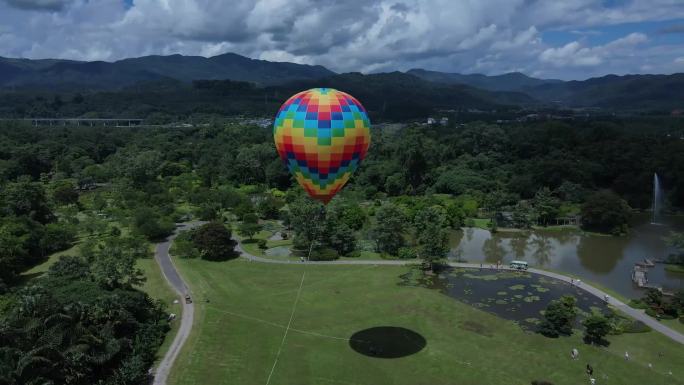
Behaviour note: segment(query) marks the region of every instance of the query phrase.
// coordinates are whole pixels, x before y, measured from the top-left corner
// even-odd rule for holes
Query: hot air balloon
[[[294,94],[283,104],[277,113],[274,124],[274,139],[278,153],[297,181],[311,197],[327,204],[346,183],[364,158],[370,144],[370,122],[365,109],[357,99],[346,93],[330,88],[315,88]]]

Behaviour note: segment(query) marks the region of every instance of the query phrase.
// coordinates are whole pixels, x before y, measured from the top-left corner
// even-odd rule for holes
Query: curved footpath
[[[169,255],[169,250],[172,242],[179,232],[198,226],[202,222],[192,222],[190,223],[178,224],[175,232],[163,242],[156,244],[155,253],[155,259],[159,265],[163,275],[169,284],[179,296],[182,306],[181,324],[171,345],[163,358],[154,371],[154,385],[165,385],[172,366],[189,335],[193,324],[194,316],[194,304],[185,302],[184,298],[185,294],[190,293],[189,289],[179,274]]]
[[[171,368],[181,349],[188,337],[193,323],[195,306],[191,303],[187,305],[183,299],[183,310],[180,327],[168,351],[155,370],[154,385],[165,385]],[[202,224],[204,222],[192,222],[178,225],[176,232],[165,241],[156,245],[155,258],[161,269],[165,278],[181,298],[190,290],[178,273],[169,255],[170,244],[180,231],[192,228]],[[245,251],[237,238],[233,238],[237,241],[236,249],[243,258],[260,263],[289,264],[299,265],[303,264],[322,265],[391,265],[400,266],[416,263],[416,261],[388,260],[349,260],[300,262],[275,260],[256,256]],[[662,324],[646,314],[643,310],[631,308],[626,304],[610,296],[609,303],[615,308],[679,343],[684,345],[684,335]],[[529,268],[527,272],[542,275],[572,284],[570,277],[561,274],[533,268]],[[609,294],[583,282],[578,284],[574,281],[576,286],[603,300]],[[454,267],[479,269],[482,265],[471,263],[456,263],[452,262],[448,265]],[[497,270],[513,270],[506,267],[501,267]]]

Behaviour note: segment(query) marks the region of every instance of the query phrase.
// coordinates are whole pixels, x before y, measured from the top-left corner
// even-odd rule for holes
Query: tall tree
[[[249,221],[242,221],[238,226],[237,231],[241,236],[246,237],[250,240],[253,240],[253,236],[258,233],[262,230],[263,226],[258,223],[253,222]]]
[[[91,264],[90,270],[95,281],[107,289],[120,288],[130,288],[145,281],[144,272],[137,267],[137,259],[142,258],[149,257],[149,253],[148,244],[143,240],[138,238],[124,237],[108,237],[100,244],[89,246],[84,245],[82,248],[82,254],[88,259]]]
[[[375,241],[379,251],[393,255],[398,255],[398,250],[405,245],[404,233],[406,230],[406,217],[399,207],[390,202],[386,202],[375,212],[375,219],[371,231],[371,236]]]
[[[588,229],[605,232],[610,232],[616,234],[626,232],[631,218],[631,209],[627,203],[616,194],[608,190],[602,190],[590,195],[586,202],[582,205],[582,226]]]
[[[215,222],[210,222],[200,227],[193,235],[193,242],[199,250],[203,259],[215,261],[224,261],[238,256],[234,249],[237,243],[232,239],[231,231],[221,223]]]
[[[303,196],[301,196],[288,204],[288,216],[290,224],[295,233],[294,243],[307,248],[311,248],[316,242],[320,242],[325,226],[325,209],[321,204]]]
[[[430,269],[434,271],[436,262],[444,258],[449,250],[448,243],[448,233],[446,229],[448,225],[443,210],[440,206],[431,206],[423,209],[417,213],[414,223],[416,230],[416,236],[420,250],[420,256],[425,262],[429,264]]]
[[[586,318],[582,323],[585,329],[583,340],[586,342],[591,344],[606,345],[609,343],[605,340],[605,336],[610,332],[611,328],[610,324],[607,318],[600,314],[593,314]]]
[[[561,335],[571,335],[577,313],[576,304],[576,298],[569,295],[564,295],[559,299],[551,301],[544,312],[544,318],[539,327],[539,331],[546,336],[551,337],[557,337]]]
[[[554,219],[558,216],[560,204],[559,200],[556,198],[548,187],[543,187],[536,192],[534,199],[534,207],[537,214],[538,220],[539,223],[545,226],[551,224]]]
[[[22,177],[16,182],[8,183],[0,193],[1,210],[6,215],[23,216],[27,216],[33,220],[44,224],[53,220],[54,216],[48,205],[44,189],[42,184],[36,182],[32,182],[26,177]]]

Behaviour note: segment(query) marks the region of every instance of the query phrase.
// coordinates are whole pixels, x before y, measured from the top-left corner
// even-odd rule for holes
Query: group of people
[[[588,362],[586,365],[586,373],[589,377],[590,385],[595,385],[597,380],[593,377],[594,369]],[[571,351],[571,358],[574,360],[579,358],[579,353],[578,349],[574,348]],[[629,351],[625,351],[624,356],[625,361],[630,361],[630,356],[628,352]],[[653,366],[651,363],[648,363],[648,368],[652,370]],[[659,352],[659,357],[663,357],[663,353]],[[668,374],[672,376],[672,371],[669,371]],[[608,301],[608,299],[605,300]]]
[[[588,363],[586,365],[586,372],[589,377],[590,383],[591,385],[595,385],[596,384],[596,380],[593,376],[594,370],[592,366]],[[571,351],[571,358],[574,360],[579,358],[579,353],[578,349],[574,348]]]

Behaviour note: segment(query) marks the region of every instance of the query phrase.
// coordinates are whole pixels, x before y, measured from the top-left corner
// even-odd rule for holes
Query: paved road
[[[644,310],[631,308],[626,304],[612,297],[609,297],[609,303],[620,311],[645,324],[680,344],[684,344],[684,335],[670,328],[651,317],[645,314]],[[583,282],[577,283],[576,279],[560,274],[539,269],[529,268],[528,272],[553,278],[569,283],[574,282],[575,286],[603,300],[606,298],[609,294]],[[335,261],[309,261],[304,263],[308,264],[325,265],[404,265],[417,263],[414,261],[390,260],[337,260]],[[253,261],[265,263],[296,264],[302,264],[302,262],[276,260],[255,256],[246,252],[238,245],[237,249],[242,253],[242,257]],[[470,268],[480,268],[481,264],[465,263],[452,263],[448,264],[453,267]],[[502,267],[498,270],[512,270],[507,267]]]
[[[155,259],[159,265],[163,274],[167,281],[177,293],[182,304],[182,312],[179,329],[169,349],[155,370],[153,385],[165,385],[172,366],[191,331],[194,318],[194,303],[186,304],[184,298],[185,294],[190,292],[188,287],[180,276],[171,259],[169,253],[169,249],[172,242],[179,232],[200,225],[202,222],[190,222],[192,223],[179,224],[174,234],[168,238],[163,242],[157,244],[155,250]]]

